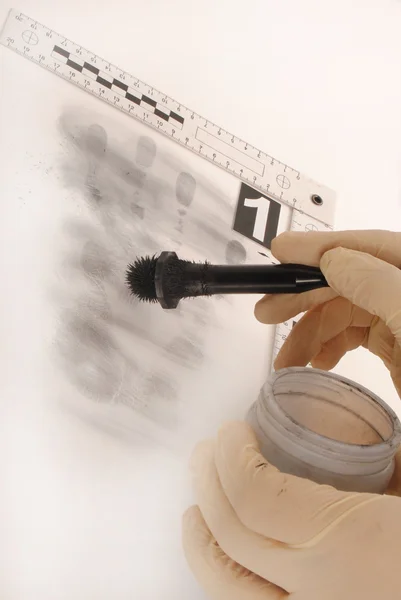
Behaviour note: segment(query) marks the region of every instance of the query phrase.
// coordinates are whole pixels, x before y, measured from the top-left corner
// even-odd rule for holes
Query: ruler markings
[[[207,145],[211,148],[220,152],[224,156],[235,161],[236,163],[245,168],[248,168],[255,173],[263,177],[265,168],[263,163],[249,156],[244,152],[222,140],[210,132],[198,127],[196,133],[196,139],[202,143]]]
[[[335,198],[334,192],[304,176],[297,170],[230,133],[153,87],[143,82],[92,52],[19,12],[11,11],[0,42],[81,88],[152,127],[232,174],[273,198],[293,208],[304,211],[323,223],[333,222]],[[319,194],[324,200],[324,206],[315,206],[311,200],[312,194]],[[231,152],[222,152],[220,142],[235,149],[237,158],[231,158]],[[208,138],[207,146],[199,141],[200,131],[212,134],[214,138]],[[252,169],[248,167],[245,157],[251,160]],[[244,160],[239,160],[239,153],[244,154]],[[253,168],[259,163],[263,165],[263,170],[259,167]],[[210,144],[215,139],[216,144]]]

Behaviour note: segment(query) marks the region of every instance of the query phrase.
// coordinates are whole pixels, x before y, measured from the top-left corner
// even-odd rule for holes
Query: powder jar
[[[359,384],[333,373],[310,368],[292,367],[275,372],[262,388],[256,402],[251,406],[246,418],[253,428],[259,441],[262,453],[267,460],[283,472],[310,479],[318,483],[331,485],[341,490],[361,492],[384,493],[394,471],[394,456],[401,441],[401,424],[395,413],[377,396]]]

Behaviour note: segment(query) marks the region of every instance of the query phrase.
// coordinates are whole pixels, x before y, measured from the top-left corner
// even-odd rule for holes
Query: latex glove
[[[275,370],[292,366],[305,366],[310,362],[313,367],[325,370],[331,370],[346,352],[362,346],[381,358],[389,370],[398,393],[401,396],[401,270],[401,234],[387,231],[348,231],[344,232],[332,232],[284,233],[273,240],[272,253],[282,263],[294,262],[314,266],[320,266],[331,288],[321,289],[297,295],[268,295],[258,302],[255,308],[255,315],[260,322],[273,324],[281,323],[303,312],[308,311],[293,329],[282,348],[275,362]]]
[[[401,553],[401,498],[393,496],[342,492],[330,487],[316,484],[308,480],[283,474],[267,463],[260,453],[252,429],[245,423],[230,423],[221,429],[215,441],[201,443],[195,451],[192,462],[195,489],[198,506],[188,509],[183,520],[183,540],[185,555],[196,578],[212,600],[277,600],[285,598],[292,600],[354,600],[401,599],[400,557]],[[396,480],[401,472],[401,459],[399,454],[396,461]]]

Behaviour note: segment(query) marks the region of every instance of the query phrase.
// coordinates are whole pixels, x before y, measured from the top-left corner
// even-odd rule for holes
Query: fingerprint
[[[131,210],[133,214],[141,220],[145,219],[144,218],[144,208],[138,204],[133,202],[132,204],[131,202]]]
[[[60,352],[60,356],[63,360],[65,371],[74,385],[78,387],[85,396],[94,400],[104,402],[111,402],[118,393],[122,381],[121,355],[105,329],[82,316],[78,315],[67,324],[66,328],[59,337],[58,344]]]
[[[226,250],[225,255],[227,264],[239,264],[245,262],[247,256],[246,251],[244,247],[239,241],[232,240],[226,244]]]
[[[106,253],[107,252],[104,247],[92,241],[88,241],[84,246],[82,253],[80,262],[85,274],[89,276],[89,277],[98,281],[103,281],[111,274],[112,268],[111,264]]]
[[[146,383],[145,389],[143,391],[143,398],[146,399],[146,412],[148,416],[165,425],[173,425],[176,421],[176,408],[177,390],[168,377],[162,373],[152,374]]]
[[[190,206],[193,200],[196,187],[196,182],[194,178],[191,174],[185,172],[181,172],[177,177],[176,186],[176,197],[179,203],[186,207]]]
[[[177,393],[174,387],[170,381],[166,377],[161,374],[152,375],[148,382],[147,387],[150,396],[156,396],[164,399],[170,401],[176,397]]]
[[[112,316],[111,308],[107,301],[105,293],[102,289],[94,289],[90,294],[78,300],[76,307],[78,315],[87,313],[91,318],[100,319],[104,321],[109,321]]]
[[[156,154],[157,148],[154,140],[148,137],[141,136],[138,142],[136,153],[136,162],[141,166],[147,168],[151,167],[154,161]]]
[[[88,127],[86,135],[86,147],[89,152],[93,157],[97,159],[101,159],[106,150],[108,137],[105,129],[101,125],[97,124],[93,124]]]
[[[86,185],[92,196],[97,200],[101,199],[101,194],[97,184],[97,173],[100,162],[101,163],[107,147],[107,132],[103,127],[97,124],[90,125],[86,133],[85,142],[86,148],[88,152],[88,168],[86,180]]]
[[[183,365],[192,368],[199,366],[203,359],[203,354],[200,348],[201,344],[186,338],[180,337],[173,340],[172,343],[167,346],[166,351],[167,355],[170,359]]]

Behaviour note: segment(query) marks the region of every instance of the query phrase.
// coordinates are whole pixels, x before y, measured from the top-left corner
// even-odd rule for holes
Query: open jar
[[[310,479],[318,483],[331,485],[341,490],[361,492],[384,493],[394,471],[394,456],[401,442],[401,423],[392,409],[380,398],[362,386],[348,379],[333,373],[310,368],[293,367],[277,371],[264,385],[257,400],[249,409],[246,419],[252,426],[259,441],[262,453],[267,460],[283,472]]]

